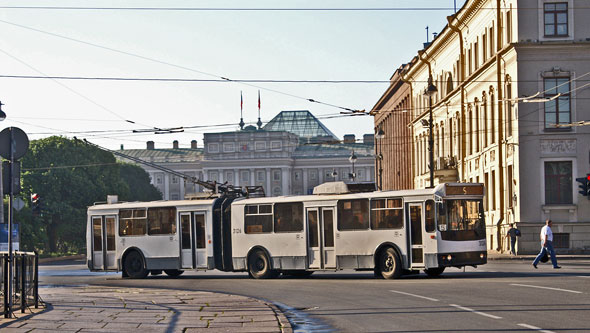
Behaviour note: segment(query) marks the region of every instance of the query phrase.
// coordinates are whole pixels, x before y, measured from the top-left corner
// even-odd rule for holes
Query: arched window
[[[484,148],[488,146],[489,133],[488,128],[489,118],[488,111],[487,96],[486,91],[482,92],[482,100],[481,104],[483,109],[482,111],[483,115],[483,146]]]
[[[446,87],[446,92],[447,94],[454,90],[453,86],[453,78],[450,72],[448,75]]]
[[[511,77],[508,75],[506,75],[506,86],[505,97],[506,101],[505,105],[506,113],[507,136],[509,137],[512,136],[513,123],[513,110],[512,106],[513,104],[511,100],[512,100],[512,88]]]
[[[494,91],[494,87],[490,86],[490,126],[491,138],[490,143],[494,144],[495,142],[496,144],[496,95]]]
[[[475,98],[474,103],[474,130],[475,148],[475,152],[479,152],[481,150],[480,143],[480,138],[481,134],[480,129],[480,107],[479,103],[480,103],[478,98]]]

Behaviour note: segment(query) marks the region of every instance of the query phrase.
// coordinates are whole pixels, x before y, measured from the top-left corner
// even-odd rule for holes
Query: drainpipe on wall
[[[466,149],[465,151],[467,136],[466,137],[465,110],[465,90],[462,84],[465,80],[465,60],[464,53],[463,34],[461,30],[456,25],[452,24],[456,17],[457,16],[453,15],[447,17],[448,25],[451,30],[458,33],[459,37],[460,54],[459,58],[460,62],[459,75],[458,79],[459,79],[461,90],[461,107],[460,118],[461,133],[462,133],[460,142],[459,153],[460,154],[459,158],[461,161],[461,174],[459,174],[459,180],[463,179],[465,174],[465,163]]]
[[[500,203],[499,201],[500,219],[497,228],[497,235],[498,245],[497,250],[501,251],[504,238],[501,235],[501,221],[507,221],[505,209],[504,186],[504,178],[503,144],[504,139],[503,126],[503,103],[498,103],[497,111],[498,109],[498,160],[499,194]],[[502,40],[503,30],[501,4],[501,0],[497,0],[497,9],[496,7],[498,27],[496,34],[497,34],[496,48],[497,84],[497,101],[503,101],[503,95],[502,72],[500,51],[502,47],[500,41]]]

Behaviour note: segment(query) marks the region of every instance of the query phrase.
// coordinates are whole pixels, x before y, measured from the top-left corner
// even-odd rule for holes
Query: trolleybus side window
[[[425,206],[425,228],[426,232],[434,232],[435,230],[435,204],[433,200],[427,200]]]
[[[369,199],[354,199],[350,200],[338,200],[338,230],[367,230],[369,227]]]
[[[123,209],[119,211],[119,236],[132,236],[145,235],[147,230],[147,226],[146,209]]]
[[[403,212],[402,199],[396,198],[390,198],[388,199],[375,199],[371,200],[371,228],[375,230],[382,229],[399,229],[403,227]]]
[[[272,230],[272,223],[273,217],[271,204],[262,204],[258,205],[246,205],[244,209],[245,219],[244,217],[245,225],[245,234],[262,233],[270,233]]]
[[[161,235],[176,234],[176,207],[163,207],[161,208],[148,208],[148,235]]]
[[[274,205],[274,232],[295,232],[303,230],[303,204],[300,202],[296,203],[278,203]]]

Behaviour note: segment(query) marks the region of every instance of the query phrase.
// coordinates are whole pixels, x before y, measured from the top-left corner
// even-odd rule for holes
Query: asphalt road
[[[404,277],[393,281],[373,278],[372,273],[350,271],[319,273],[301,279],[281,277],[273,280],[252,280],[245,273],[201,272],[188,272],[176,279],[165,276],[151,276],[143,280],[121,279],[120,274],[88,272],[83,261],[60,262],[41,266],[40,273],[41,286],[62,285],[96,285],[150,287],[214,291],[248,296],[269,300],[283,307],[292,322],[301,331],[320,332],[333,330],[344,332],[487,332],[504,331],[571,332],[590,331],[590,260],[575,260],[561,261],[562,270],[555,270],[545,263],[535,270],[528,261],[512,260],[497,260],[475,269],[449,269],[439,278],[427,278],[425,274]]]

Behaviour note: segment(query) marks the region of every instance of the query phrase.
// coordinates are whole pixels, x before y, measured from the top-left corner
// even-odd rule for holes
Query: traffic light
[[[31,193],[31,203],[32,211],[34,216],[39,216],[41,213],[41,204],[40,197],[37,193],[33,193],[32,195]]]
[[[576,181],[581,184],[578,185],[579,191],[578,191],[580,195],[586,196],[590,198],[590,174],[587,174],[586,177],[576,178]]]

